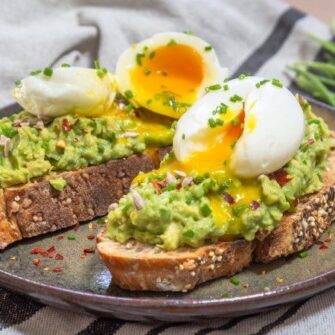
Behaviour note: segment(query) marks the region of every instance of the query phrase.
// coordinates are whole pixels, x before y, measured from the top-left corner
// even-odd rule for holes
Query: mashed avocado
[[[327,156],[333,143],[329,130],[323,120],[312,113],[310,105],[305,103],[303,107],[305,114],[306,129],[305,136],[298,151],[290,162],[283,168],[270,175],[261,175],[254,182],[259,193],[255,192],[254,197],[246,201],[239,201],[236,190],[249,187],[247,182],[234,178],[225,179],[214,174],[206,175],[192,175],[193,179],[183,176],[172,177],[160,172],[152,172],[130,193],[121,199],[117,208],[109,213],[108,220],[108,236],[122,243],[131,238],[147,243],[160,245],[167,250],[175,249],[182,246],[196,247],[208,242],[214,242],[220,239],[229,240],[240,237],[250,241],[256,238],[258,232],[269,233],[281,219],[284,212],[294,210],[297,198],[319,190],[322,184],[322,176],[325,169]],[[174,159],[172,154],[164,163]]]
[[[127,108],[120,109],[120,102],[117,101],[109,114],[95,118],[91,118],[68,115],[56,118],[48,122],[39,120],[24,112],[0,119],[0,187],[6,187],[27,182],[32,178],[46,175],[53,171],[59,171],[74,170],[101,163],[113,159],[117,159],[141,152],[150,147],[159,147],[171,144],[173,133],[172,121],[167,118],[152,115],[149,111],[139,109],[127,111]]]

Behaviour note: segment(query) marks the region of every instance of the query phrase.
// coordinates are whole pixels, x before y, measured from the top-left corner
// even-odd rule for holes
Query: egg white
[[[222,90],[207,94],[191,107],[179,120],[173,142],[173,149],[177,159],[184,162],[195,152],[203,151],[209,148],[216,139],[212,136],[214,131],[208,124],[208,119],[213,117],[213,111],[221,103],[227,104],[229,112],[226,117],[225,125],[244,109],[245,116],[243,131],[235,146],[230,159],[229,169],[238,177],[251,178],[264,174],[273,172],[284,166],[294,155],[298,149],[303,138],[305,130],[304,115],[301,107],[291,92],[284,87],[278,87],[274,85],[270,81],[257,88],[256,84],[264,79],[256,77],[248,77],[244,79],[235,79],[227,82],[228,90]],[[231,96],[239,95],[244,101],[231,102]],[[223,125],[222,129],[223,133],[227,129]],[[253,124],[251,129],[249,123]]]
[[[12,94],[15,100],[28,112],[39,117],[55,117],[69,113],[88,116],[95,116],[105,113],[111,105],[115,97],[116,92],[113,78],[108,72],[102,79],[97,75],[97,71],[93,69],[74,67],[61,67],[53,70],[52,76],[46,76],[42,72],[36,75],[31,75],[23,79],[20,85],[14,88]]]

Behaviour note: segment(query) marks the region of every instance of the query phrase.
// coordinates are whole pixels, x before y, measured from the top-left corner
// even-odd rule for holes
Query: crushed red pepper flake
[[[97,229],[97,225],[93,223],[89,223],[88,227],[90,230],[94,230]]]
[[[63,268],[61,267],[55,267],[51,270],[54,272],[62,272],[63,270]]]
[[[92,248],[85,248],[83,249],[83,253],[86,257],[86,255],[91,253],[95,253],[95,248],[91,247]]]
[[[252,210],[256,210],[260,207],[260,203],[258,201],[254,200],[250,203],[250,206]]]
[[[40,254],[45,253],[45,249],[44,249],[40,247],[36,247],[31,250],[31,254]]]
[[[161,188],[159,184],[156,180],[153,180],[152,183],[153,186],[159,195],[161,192]]]
[[[314,139],[310,139],[312,138],[308,139],[308,144],[311,145],[315,143]]]
[[[64,258],[65,257],[61,254],[57,253],[55,256],[55,260],[63,260]]]
[[[48,250],[47,248],[47,252],[50,253],[48,254],[56,252],[56,250],[55,246],[51,246]]]
[[[282,186],[288,183],[293,177],[288,174],[284,169],[280,169],[276,171],[270,174],[269,173],[269,178],[273,180],[276,180],[279,185]]]
[[[67,132],[71,131],[72,128],[70,124],[68,119],[66,118],[65,117],[62,121],[62,126],[63,130]]]
[[[42,262],[41,259],[37,258],[33,260],[33,264],[36,266],[39,266],[41,263]]]
[[[59,240],[57,241],[62,240],[64,239],[64,236],[62,235],[57,237],[56,236],[56,240]]]
[[[333,237],[334,236],[330,235],[323,241],[327,243],[328,243],[332,241]]]
[[[328,248],[328,246],[327,245],[323,243],[323,244],[320,245],[319,250],[329,249]]]
[[[88,235],[87,234],[87,239],[90,240],[91,240],[95,239],[96,235],[92,234]]]

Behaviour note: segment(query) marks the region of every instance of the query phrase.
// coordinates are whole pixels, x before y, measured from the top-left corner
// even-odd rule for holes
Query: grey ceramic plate
[[[201,286],[188,294],[164,293],[135,293],[122,290],[114,286],[110,275],[95,252],[83,255],[83,249],[94,247],[96,241],[87,239],[88,235],[95,234],[101,226],[97,223],[82,225],[79,231],[68,230],[17,243],[0,253],[0,285],[44,303],[72,310],[132,320],[157,320],[180,321],[204,318],[228,317],[259,312],[286,303],[303,299],[335,285],[335,242],[331,242],[328,249],[320,250],[318,244],[311,248],[306,259],[294,256],[266,265],[255,264],[236,276],[241,283],[236,287],[227,279],[215,280]],[[313,102],[315,112],[323,117],[332,129],[335,129],[335,111],[322,104]],[[53,246],[65,257],[62,261],[30,254],[33,247],[42,247],[47,249]],[[38,267],[33,264],[33,260],[38,257],[43,261]],[[68,234],[76,234],[76,240],[67,240]],[[53,272],[52,269],[60,266],[63,272]]]

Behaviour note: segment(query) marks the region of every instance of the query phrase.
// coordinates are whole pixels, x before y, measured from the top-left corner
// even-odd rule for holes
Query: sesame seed
[[[210,270],[214,270],[215,267],[214,264],[212,264],[209,266]]]
[[[213,257],[214,256],[214,252],[212,251],[210,251],[209,254],[210,257]]]
[[[191,271],[190,274],[190,275],[194,277],[196,275],[195,271]]]

